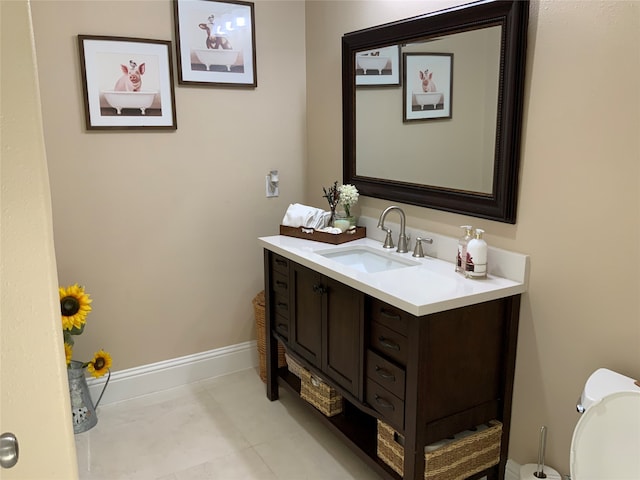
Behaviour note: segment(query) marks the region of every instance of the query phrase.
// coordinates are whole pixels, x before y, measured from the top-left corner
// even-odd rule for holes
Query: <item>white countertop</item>
[[[380,241],[369,238],[365,238],[336,245],[279,235],[259,238],[259,242],[262,247],[399,308],[416,316],[420,316],[524,293],[526,291],[528,274],[528,255],[521,254],[498,249],[489,248],[489,276],[485,279],[468,279],[455,271],[454,263],[431,257],[413,258],[411,252],[403,254],[383,249]],[[315,252],[354,246],[365,246],[377,249],[381,254],[417,262],[418,265],[374,273],[364,273],[325,257]],[[510,279],[499,276],[491,272],[508,272]],[[443,238],[434,238],[434,244]],[[443,242],[450,243],[452,239],[448,239]]]

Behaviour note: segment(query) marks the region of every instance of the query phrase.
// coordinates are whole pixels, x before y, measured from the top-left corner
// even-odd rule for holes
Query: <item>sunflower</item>
[[[60,287],[59,291],[63,330],[69,331],[74,334],[78,334],[82,333],[86,320],[87,315],[92,309],[90,305],[92,301],[89,297],[89,295],[85,293],[84,288],[77,284],[67,287]]]
[[[66,364],[69,366],[72,358],[72,347],[69,343],[65,342],[64,345],[65,354],[66,360]]]
[[[95,353],[93,359],[87,364],[87,369],[94,377],[98,378],[104,375],[110,368],[112,364],[112,359],[109,353],[101,349]]]

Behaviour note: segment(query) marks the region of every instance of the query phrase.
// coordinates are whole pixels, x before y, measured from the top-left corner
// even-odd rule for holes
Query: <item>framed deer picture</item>
[[[119,37],[79,35],[78,38],[85,108],[86,129],[169,129],[173,130],[177,128],[170,41]]]
[[[452,118],[453,57],[452,53],[414,53],[404,52],[403,57],[403,70],[404,74],[403,89],[404,105],[403,103],[404,122],[419,120]]]
[[[213,86],[257,87],[255,35],[254,3],[242,1],[174,0],[174,10],[179,83]]]

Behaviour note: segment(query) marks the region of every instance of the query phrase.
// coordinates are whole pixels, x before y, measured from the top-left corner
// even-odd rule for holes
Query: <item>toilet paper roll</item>
[[[533,474],[539,469],[537,464],[526,464],[520,467],[520,480],[541,480]],[[546,476],[546,480],[562,480],[561,475],[554,469],[546,465],[545,464],[543,471]]]

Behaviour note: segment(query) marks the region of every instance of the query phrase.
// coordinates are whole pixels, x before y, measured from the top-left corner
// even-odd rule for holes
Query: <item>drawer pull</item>
[[[279,302],[277,304],[277,308],[281,309],[288,310],[288,305],[287,303]]]
[[[286,282],[280,281],[276,281],[276,286],[277,288],[286,289],[284,290],[288,289],[288,285]]]
[[[275,260],[276,264],[280,265],[281,266],[286,266],[288,261],[280,259],[276,258]]]
[[[278,323],[277,326],[277,328],[284,330],[288,330],[288,324],[282,323]]]
[[[324,295],[327,291],[326,287],[321,284],[314,284],[312,288],[313,288],[313,292],[317,294]]]
[[[381,335],[378,339],[381,344],[385,347],[389,349],[400,351],[400,347],[397,343],[390,341]]]
[[[376,394],[375,393],[374,398],[375,400],[378,405],[383,408],[392,410],[393,411],[395,410],[394,405],[382,397],[381,397]]]
[[[380,308],[380,314],[384,317],[388,318],[389,319],[398,320],[402,319],[400,315],[389,311],[384,308]]]
[[[375,368],[376,373],[382,378],[386,380],[388,380],[395,381],[395,377],[392,373],[385,369],[376,365]]]

